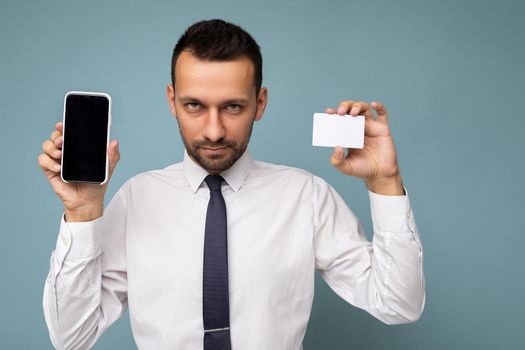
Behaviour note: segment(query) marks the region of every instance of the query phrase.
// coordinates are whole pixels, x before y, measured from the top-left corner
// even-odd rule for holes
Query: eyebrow
[[[233,104],[246,104],[248,103],[248,99],[244,98],[234,98],[221,102],[222,105]],[[196,98],[189,96],[180,96],[179,99],[182,103],[190,102],[196,102],[201,104],[205,104],[202,101],[197,98]]]

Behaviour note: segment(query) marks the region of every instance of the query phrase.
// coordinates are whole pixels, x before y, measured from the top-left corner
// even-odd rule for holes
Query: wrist
[[[64,213],[64,220],[67,222],[86,222],[95,220],[99,218],[103,215],[103,204],[99,205],[82,208],[73,209],[69,209],[65,208]]]
[[[367,179],[365,181],[367,188],[372,192],[382,195],[401,196],[405,195],[405,193],[400,173],[396,173],[398,174],[392,176]]]

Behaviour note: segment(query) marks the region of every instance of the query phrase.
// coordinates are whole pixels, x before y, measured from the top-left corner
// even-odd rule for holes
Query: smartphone
[[[95,92],[70,91],[65,95],[64,102],[62,155],[61,164],[61,177],[64,182],[81,182],[101,184],[107,183],[109,166],[108,149],[110,137],[111,115],[111,99],[110,94]]]

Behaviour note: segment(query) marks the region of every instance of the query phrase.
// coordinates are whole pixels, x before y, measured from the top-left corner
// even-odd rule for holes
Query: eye
[[[191,111],[197,111],[199,109],[200,105],[198,103],[194,102],[190,102],[185,104],[188,110]]]
[[[228,112],[233,113],[237,113],[241,111],[241,105],[237,104],[230,104],[226,106],[228,107],[227,108]]]

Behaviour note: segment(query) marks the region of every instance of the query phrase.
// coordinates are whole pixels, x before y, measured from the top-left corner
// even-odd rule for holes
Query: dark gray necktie
[[[204,334],[204,350],[231,350],[230,335],[229,306],[228,272],[227,232],[226,209],[225,202],[221,192],[222,177],[217,175],[209,175],[204,179],[210,190],[210,198],[207,210],[205,229],[203,268],[203,312]]]

